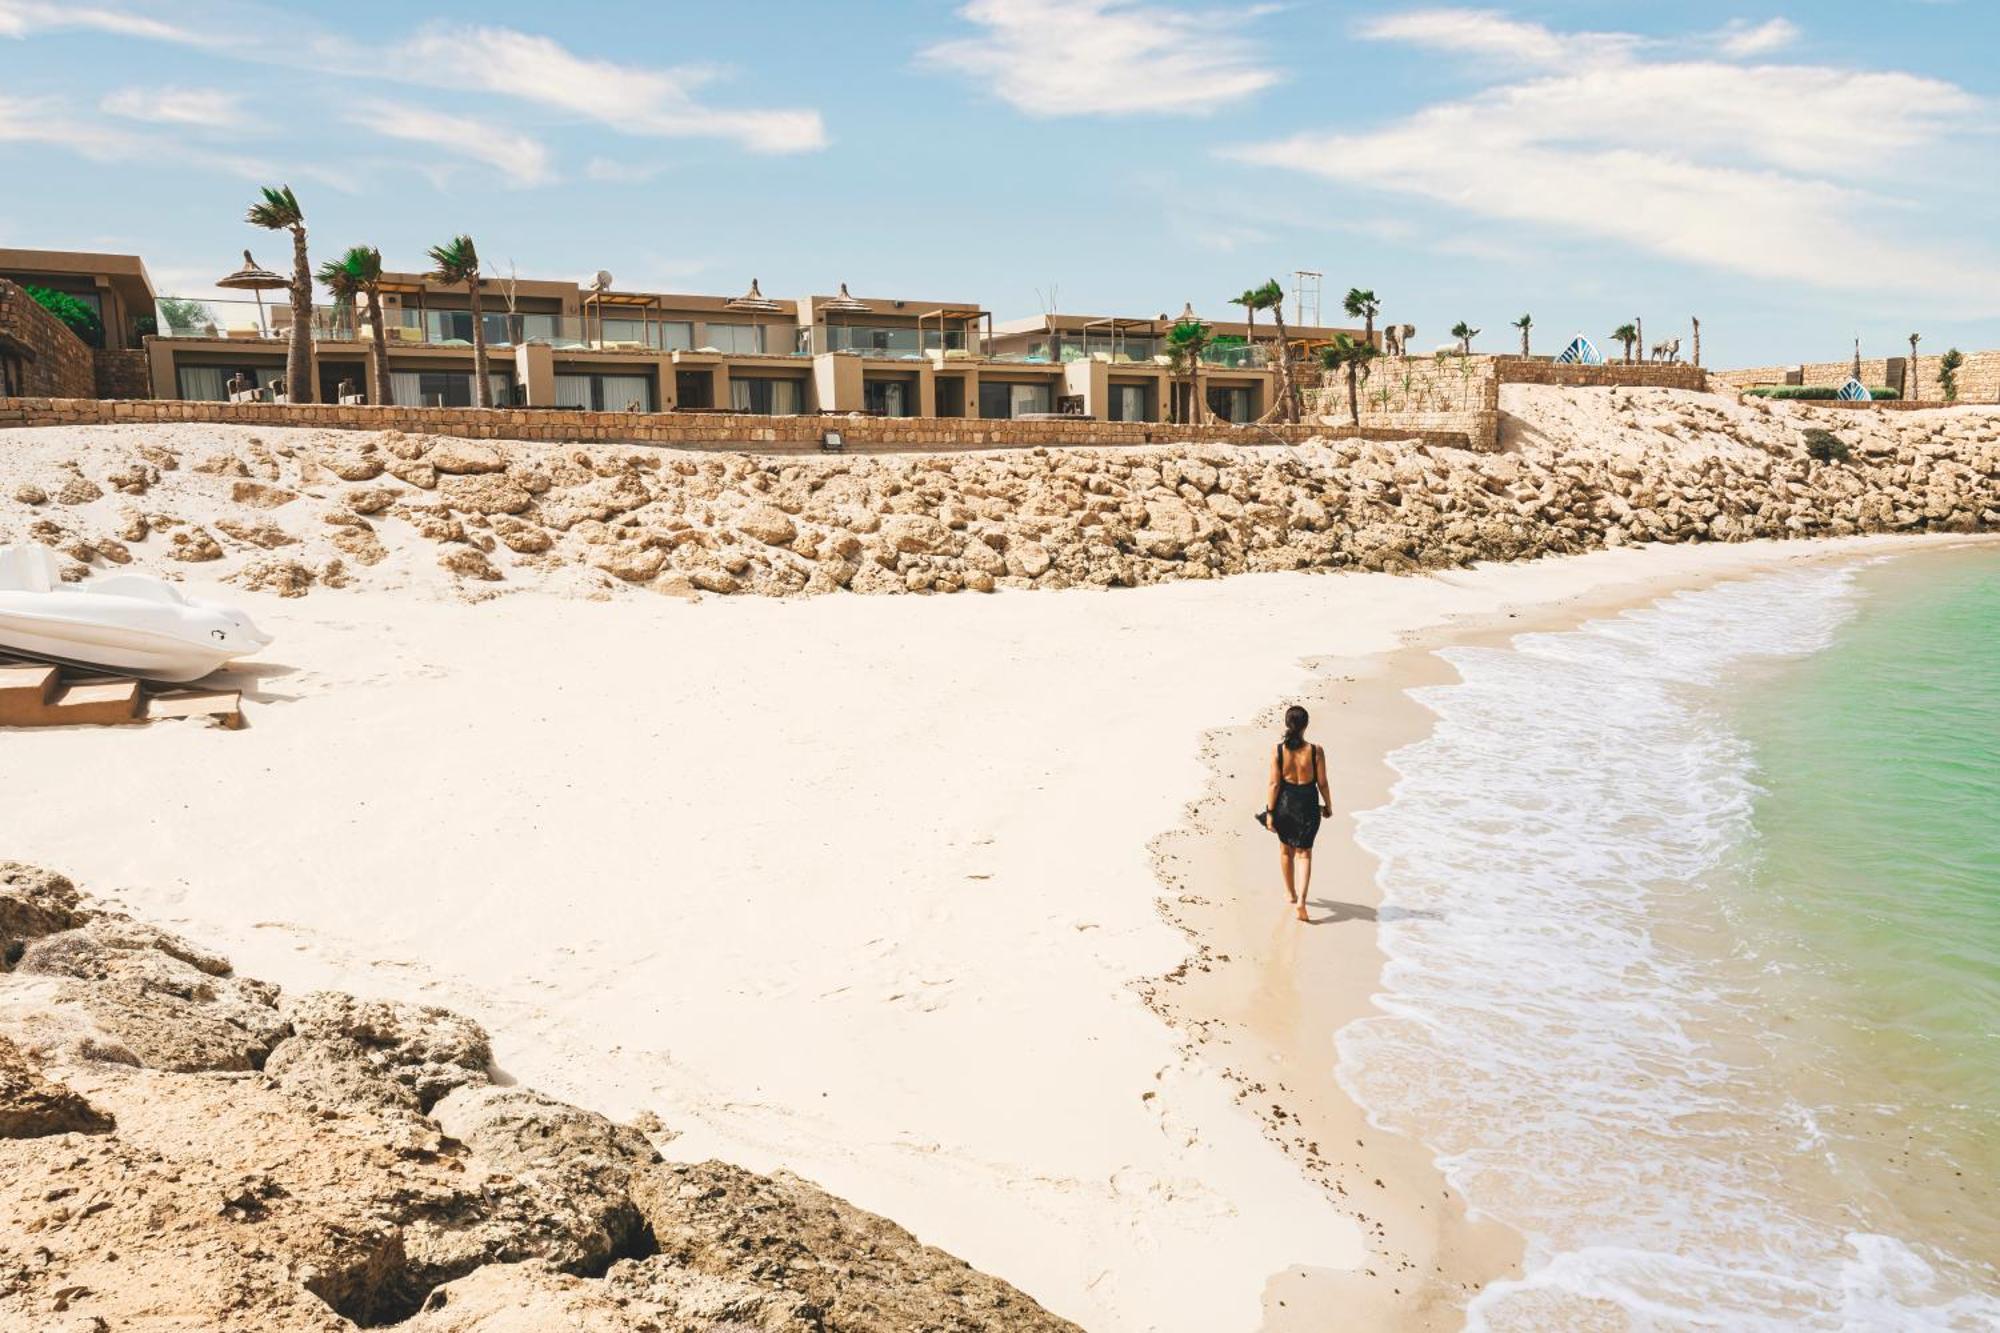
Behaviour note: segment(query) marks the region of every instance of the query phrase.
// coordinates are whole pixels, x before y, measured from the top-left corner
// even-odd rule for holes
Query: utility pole
[[[1294,276],[1295,325],[1319,326],[1321,317],[1321,284],[1324,274],[1318,271],[1296,270]],[[1310,321],[1305,317],[1309,301],[1312,314]]]
[[[1698,317],[1691,317],[1693,342],[1693,365],[1698,369],[1701,365],[1701,325]]]

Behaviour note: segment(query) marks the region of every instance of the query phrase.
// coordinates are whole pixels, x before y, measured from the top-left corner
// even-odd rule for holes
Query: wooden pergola
[[[1110,354],[1115,358],[1126,334],[1143,330],[1148,336],[1157,336],[1159,320],[1118,317],[1107,317],[1087,321],[1081,326],[1084,359],[1088,359],[1090,354],[1090,340],[1093,329],[1103,329],[1106,333]]]
[[[583,341],[599,348],[603,346],[603,326],[606,307],[617,307],[621,313],[636,312],[638,317],[647,327],[647,334],[643,340],[647,346],[653,346],[651,328],[655,321],[649,315],[661,309],[659,298],[655,294],[589,290],[583,300]],[[589,319],[594,306],[598,323],[598,337],[593,341],[589,335]]]
[[[939,350],[946,350],[945,328],[947,321],[958,322],[962,333],[966,332],[968,323],[975,328],[982,319],[986,324],[981,350],[991,345],[993,338],[993,318],[991,312],[973,307],[944,307],[919,314],[917,318],[917,326],[919,338],[919,351],[923,350],[922,341],[926,323],[932,320],[937,320],[940,335]]]

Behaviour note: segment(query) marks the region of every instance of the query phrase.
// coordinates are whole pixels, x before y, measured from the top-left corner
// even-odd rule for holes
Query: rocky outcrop
[[[118,563],[227,562],[217,574],[284,594],[423,577],[471,598],[542,584],[604,597],[628,590],[772,596],[1122,586],[1290,569],[1418,570],[1627,544],[1910,531],[1969,531],[2000,526],[2000,410],[1846,414],[1669,389],[1579,389],[1504,385],[1504,451],[1478,454],[1421,442],[1331,441],[803,458],[288,430],[229,445],[226,426],[157,428],[205,461],[189,471],[151,466],[147,521],[132,525],[124,492],[61,509],[0,501],[0,535],[12,521],[73,557],[66,578]],[[55,491],[79,478],[66,462],[109,481],[130,475],[140,443],[110,434],[92,457],[0,462],[17,496]],[[1847,458],[1816,462],[1805,447],[1809,431],[1830,432]],[[346,558],[348,579],[326,579],[326,561]]]
[[[899,1333],[915,1329],[1039,1333],[1071,1329],[1017,1291],[793,1176],[762,1177],[721,1163],[665,1163],[647,1131],[492,1079],[489,1039],[475,1023],[444,1010],[319,991],[288,998],[191,941],[92,904],[59,874],[0,861],[0,920],[19,945],[0,979],[0,1328],[211,1330],[331,1333],[392,1325],[422,1333],[532,1333],[573,1328],[606,1333]]]

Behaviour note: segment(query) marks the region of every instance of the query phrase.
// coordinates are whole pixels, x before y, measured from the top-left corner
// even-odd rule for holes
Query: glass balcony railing
[[[1260,346],[1243,343],[1212,344],[1204,349],[1201,358],[1204,364],[1229,369],[1243,369],[1260,368],[1267,364],[1266,349]]]

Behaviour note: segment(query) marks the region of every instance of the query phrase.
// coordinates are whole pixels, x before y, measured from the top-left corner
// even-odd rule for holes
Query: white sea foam
[[[1823,1205],[1840,1190],[1802,1187],[1799,1162],[1817,1134],[1810,1115],[1741,1054],[1760,1037],[1753,996],[1729,991],[1704,951],[1662,942],[1715,924],[1703,884],[1751,837],[1752,757],[1718,709],[1717,687],[1759,661],[1811,653],[1825,646],[1857,601],[1851,570],[1813,569],[1719,586],[1561,634],[1523,635],[1508,648],[1449,650],[1462,682],[1418,692],[1438,718],[1431,736],[1391,756],[1399,778],[1389,804],[1360,816],[1360,840],[1382,860],[1385,1011],[1339,1033],[1340,1079],[1376,1121],[1423,1137],[1472,1208],[1521,1229],[1530,1244],[1523,1276],[1487,1288],[1470,1308],[1470,1328],[1988,1328],[2000,1326],[2000,1303],[1958,1289],[1913,1245],[1867,1230]]]

